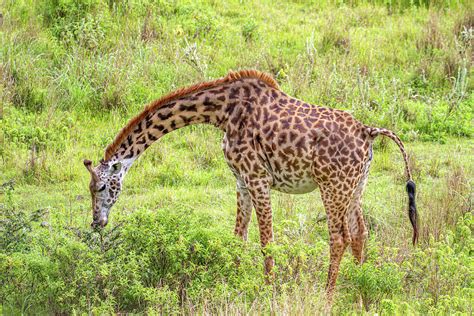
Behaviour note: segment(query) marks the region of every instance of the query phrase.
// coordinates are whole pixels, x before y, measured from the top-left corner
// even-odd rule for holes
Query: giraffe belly
[[[285,193],[294,194],[302,194],[311,192],[317,188],[317,185],[311,177],[304,177],[296,179],[289,179],[281,178],[277,176],[273,178],[272,189]]]

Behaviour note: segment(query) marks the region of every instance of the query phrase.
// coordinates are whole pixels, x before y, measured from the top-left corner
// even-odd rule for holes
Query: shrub
[[[164,211],[153,213],[146,211],[137,211],[126,223],[109,230],[97,232],[75,228],[66,231],[52,223],[52,229],[36,231],[32,236],[27,214],[8,218],[27,227],[27,236],[19,235],[13,225],[3,223],[2,236],[11,238],[2,238],[2,252],[0,259],[1,285],[0,296],[6,311],[39,311],[61,313],[73,311],[90,311],[92,305],[95,312],[133,312],[152,307],[165,313],[178,311],[180,304],[199,301],[204,295],[224,300],[231,296],[244,294],[254,296],[262,280],[262,269],[255,269],[254,256],[261,263],[260,253],[256,250],[250,253],[243,251],[242,244],[229,231],[223,232],[218,228],[210,229],[201,223],[207,219],[199,218],[188,212],[169,213]],[[246,277],[240,277],[244,270]],[[42,303],[49,302],[47,306]]]
[[[361,266],[351,259],[350,264],[346,264],[341,272],[341,276],[346,280],[348,288],[350,288],[353,295],[360,295],[365,308],[367,311],[372,304],[378,305],[384,299],[389,299],[397,296],[402,291],[402,286],[403,274],[395,263],[387,261],[381,258],[380,259],[374,254],[375,249],[368,249],[372,253]]]
[[[44,22],[51,30],[52,34],[66,45],[70,46],[76,43],[90,49],[97,48],[104,41],[107,30],[110,26],[109,16],[104,1],[96,0],[87,0],[83,1],[69,0],[49,0],[47,1],[41,1],[37,8],[43,18]]]
[[[246,41],[250,41],[255,40],[258,36],[258,24],[252,19],[250,19],[245,21],[242,26],[242,30],[241,31],[242,35]]]

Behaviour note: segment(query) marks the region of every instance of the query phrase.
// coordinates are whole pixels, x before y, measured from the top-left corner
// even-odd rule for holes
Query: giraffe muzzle
[[[91,224],[91,227],[94,228],[104,228],[108,223],[108,217],[106,213],[104,211],[97,220],[93,220]]]
[[[108,221],[108,219],[105,215],[104,217],[101,217],[99,221],[99,224],[101,228],[103,228],[107,225]]]

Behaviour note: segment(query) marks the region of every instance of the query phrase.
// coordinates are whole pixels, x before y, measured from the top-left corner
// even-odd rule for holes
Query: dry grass
[[[465,171],[463,167],[458,165],[453,167],[447,172],[439,190],[433,191],[431,194],[422,196],[422,202],[425,209],[422,220],[420,239],[428,243],[431,237],[436,241],[440,240],[447,230],[454,228],[459,218],[465,214],[472,211],[472,191]]]
[[[473,39],[471,38],[472,39],[465,38],[464,32],[474,29],[474,10],[467,10],[467,12],[461,17],[457,20],[454,26],[453,31],[456,36],[461,39],[470,40],[472,46],[472,43]]]
[[[423,50],[427,52],[431,52],[435,49],[443,49],[445,45],[445,39],[440,29],[439,17],[436,12],[431,12],[422,34],[423,34],[416,44],[419,50]]]
[[[251,301],[247,301],[243,298],[240,300],[231,300],[222,302],[218,302],[211,300],[197,303],[187,302],[181,312],[186,315],[264,315],[268,314],[273,315],[320,315],[325,313],[325,293],[322,286],[305,284],[305,286],[298,289],[291,289],[286,293],[280,293],[273,289],[273,293],[269,299],[265,301],[258,299]],[[333,311],[334,312],[338,309],[335,307]]]

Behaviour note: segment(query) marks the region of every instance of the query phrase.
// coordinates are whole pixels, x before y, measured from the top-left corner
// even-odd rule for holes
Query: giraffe
[[[152,144],[164,135],[188,125],[204,123],[213,125],[224,132],[222,147],[225,159],[236,179],[237,211],[234,234],[247,241],[247,233],[253,207],[256,212],[264,261],[264,272],[270,276],[275,260],[265,252],[266,246],[274,240],[270,193],[271,189],[293,194],[300,194],[310,192],[319,187],[327,218],[329,232],[330,260],[326,289],[328,303],[332,300],[341,259],[346,247],[350,244],[355,260],[360,264],[363,260],[363,248],[367,233],[361,209],[361,199],[367,180],[372,154],[372,143],[379,134],[391,138],[398,146],[404,159],[407,180],[406,187],[409,197],[409,216],[413,229],[413,244],[418,238],[417,213],[415,202],[415,187],[408,164],[408,156],[401,141],[393,132],[383,128],[369,127],[356,120],[347,112],[309,104],[285,94],[271,76],[255,70],[241,70],[216,80],[201,83],[175,91],[151,103],[119,132],[112,143],[107,146],[104,157],[95,168],[90,160],[83,161],[91,176],[90,189],[92,199],[93,227],[103,227],[107,225],[110,210],[121,192],[123,179],[135,160]]]

